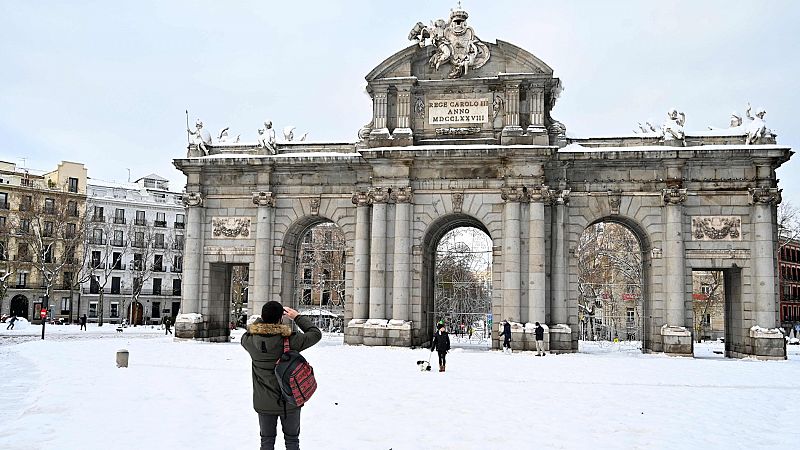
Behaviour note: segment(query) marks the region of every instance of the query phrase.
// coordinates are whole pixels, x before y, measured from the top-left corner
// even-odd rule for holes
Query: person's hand
[[[292,320],[293,320],[299,315],[298,311],[295,310],[289,307],[284,307],[284,313]]]

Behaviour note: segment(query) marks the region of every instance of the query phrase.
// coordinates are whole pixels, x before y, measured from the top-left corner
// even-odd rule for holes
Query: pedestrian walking
[[[544,329],[539,322],[535,322],[536,327],[535,330],[536,347],[537,351],[537,356],[545,356],[544,347]]]
[[[171,336],[172,332],[170,328],[171,324],[171,320],[168,316],[164,318],[165,334],[165,335],[170,334]]]
[[[504,337],[503,344],[503,349],[504,353],[511,353],[511,326],[508,320],[503,320],[503,330],[499,335]]]
[[[446,364],[446,355],[450,348],[450,340],[444,324],[439,324],[433,338],[431,345],[431,353],[435,350],[437,351],[439,360],[439,372],[445,372]]]
[[[87,318],[86,314],[82,314],[84,315],[80,318],[80,330],[86,331],[87,329]]]
[[[241,338],[241,344],[252,358],[253,407],[258,414],[261,440],[261,450],[273,450],[277,434],[277,422],[280,417],[286,450],[299,449],[300,420],[301,408],[284,401],[275,371],[276,363],[284,352],[284,338],[288,338],[290,349],[300,352],[316,344],[322,337],[320,329],[313,324],[311,318],[300,314],[294,309],[282,306],[279,302],[271,301],[262,306],[261,317],[251,324]],[[280,323],[283,316],[294,321],[303,333],[293,333],[289,325]]]
[[[7,330],[13,330],[15,322],[17,321],[17,317],[16,314],[12,314],[11,318],[7,320],[9,321],[9,325],[7,326]]]

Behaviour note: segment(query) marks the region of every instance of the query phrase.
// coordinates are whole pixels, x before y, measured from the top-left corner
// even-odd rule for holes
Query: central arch
[[[474,228],[485,234],[489,240],[493,242],[491,234],[486,226],[479,220],[469,215],[457,213],[439,218],[430,225],[422,241],[423,252],[422,271],[422,326],[420,331],[424,341],[432,338],[435,322],[440,319],[435,315],[436,284],[436,271],[437,251],[440,241],[450,232],[458,228]]]

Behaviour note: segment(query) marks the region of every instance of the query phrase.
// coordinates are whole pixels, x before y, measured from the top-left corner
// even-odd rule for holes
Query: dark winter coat
[[[544,328],[540,325],[538,325],[535,329],[535,337],[537,341],[541,341],[544,340]]]
[[[431,351],[435,350],[439,353],[446,353],[450,348],[450,343],[449,336],[447,332],[442,330],[434,333],[433,339],[431,345]]]
[[[509,322],[504,322],[503,325],[503,332],[499,334],[501,335],[499,336],[504,336],[508,339],[510,340],[511,338],[511,326]]]
[[[80,324],[82,325],[86,325],[87,323],[87,318],[86,316],[82,316],[81,318],[80,316]]]
[[[257,322],[251,324],[241,338],[241,344],[248,352],[252,359],[253,401],[253,408],[259,413],[283,415],[284,411],[290,412],[299,408],[283,401],[274,371],[276,362],[283,352],[283,337],[289,337],[290,349],[298,351],[302,351],[316,344],[322,337],[321,332],[313,323],[309,317],[299,315],[293,320],[304,333],[293,333],[288,325]]]

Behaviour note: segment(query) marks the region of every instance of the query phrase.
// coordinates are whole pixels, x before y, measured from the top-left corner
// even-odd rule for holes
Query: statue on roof
[[[218,138],[218,142],[221,143],[238,143],[240,140],[240,135],[238,135],[234,138],[230,137],[229,134],[229,127],[227,127],[222,130],[221,131]]]
[[[266,120],[264,123],[264,128],[258,128],[258,142],[260,147],[265,148],[272,154],[277,154],[276,141],[276,137],[271,120]]]
[[[204,155],[208,154],[207,146],[209,146],[213,143],[210,135],[208,131],[203,128],[203,122],[197,118],[194,132],[187,127],[187,132],[190,137],[190,144],[196,145],[203,153]]]
[[[662,127],[663,133],[663,139],[666,141],[679,141],[683,142],[685,135],[684,127],[685,123],[685,115],[683,112],[679,112],[673,107],[668,113],[668,118]]]
[[[469,14],[462,9],[460,5],[455,9],[451,10],[449,22],[439,19],[427,26],[420,21],[413,27],[409,34],[408,39],[417,42],[421,48],[431,44],[437,49],[435,54],[430,58],[429,65],[437,72],[441,64],[449,62],[452,67],[448,75],[449,78],[459,78],[467,74],[470,69],[477,69],[486,64],[490,57],[489,47],[476,36],[473,28],[465,24]]]
[[[772,133],[766,126],[766,123],[764,119],[766,112],[763,108],[758,108],[754,118],[751,114],[751,107],[748,103],[746,111],[746,117],[751,120],[747,125],[747,131],[746,144],[750,145],[763,143],[766,137]]]

